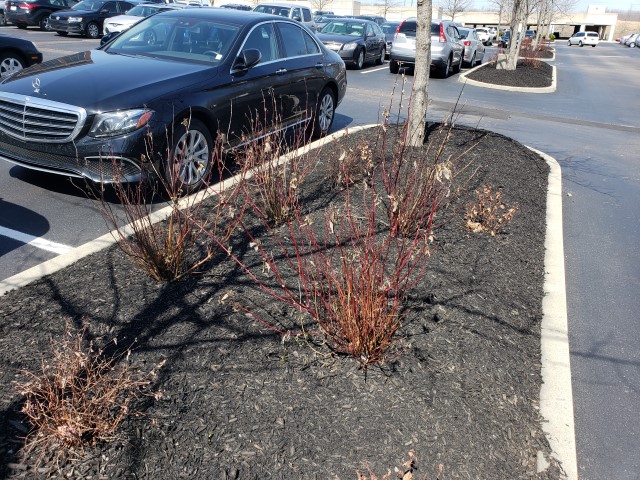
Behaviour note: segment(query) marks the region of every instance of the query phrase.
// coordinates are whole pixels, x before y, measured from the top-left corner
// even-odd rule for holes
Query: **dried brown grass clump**
[[[74,334],[68,325],[63,338],[51,341],[51,357],[43,360],[39,371],[23,371],[25,380],[17,384],[17,391],[25,397],[22,411],[33,428],[26,440],[25,453],[37,452],[40,458],[51,457],[58,460],[72,453],[79,454],[87,447],[96,443],[114,439],[119,425],[132,411],[133,402],[142,395],[150,394],[149,387],[160,365],[150,373],[143,373],[133,367],[129,360],[130,350],[115,357],[106,357],[104,349],[96,347],[93,342],[84,340],[86,329]]]
[[[335,185],[340,186],[344,186],[358,182],[370,177],[374,169],[374,152],[368,144],[364,144],[356,146],[343,146],[342,139],[338,139],[332,149],[327,164],[329,175]],[[336,150],[341,153],[336,156]]]
[[[502,200],[502,191],[498,190],[494,191],[492,186],[486,185],[475,191],[477,197],[475,201],[471,202],[467,205],[465,218],[467,227],[475,233],[482,232],[486,232],[494,236],[510,223],[519,209],[518,204],[510,208],[506,206]]]

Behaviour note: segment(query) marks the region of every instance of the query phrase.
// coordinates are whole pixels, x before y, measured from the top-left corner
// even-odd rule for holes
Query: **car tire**
[[[440,68],[438,72],[439,76],[442,78],[447,78],[449,75],[451,68],[451,57],[448,57],[445,66]]]
[[[164,168],[164,177],[168,185],[169,190],[185,194],[197,191],[204,186],[210,177],[213,149],[213,144],[211,134],[205,125],[197,119],[184,119],[176,125],[173,131],[174,142]]]
[[[4,13],[0,13],[0,26],[6,26],[7,24],[7,22],[6,17]]]
[[[568,40],[567,44],[569,45],[567,46],[572,46],[572,44],[570,40]]]
[[[469,63],[469,67],[472,68],[475,66],[476,60],[476,56],[475,51]]]
[[[363,68],[364,63],[365,53],[364,49],[360,49],[354,62],[354,65],[355,69],[359,70]]]
[[[397,74],[399,71],[399,65],[397,61],[393,60],[390,59],[389,64],[389,69],[391,74]]]
[[[100,28],[98,24],[94,22],[90,22],[87,26],[85,30],[85,36],[88,38],[92,39],[96,39],[100,37]]]
[[[333,123],[335,115],[336,101],[336,96],[332,89],[328,87],[325,87],[318,98],[318,102],[316,106],[316,110],[311,125],[311,136],[316,139],[327,135],[329,132]]]
[[[462,54],[459,61],[459,62],[456,67],[453,68],[453,72],[456,73],[460,73],[462,68],[463,58]]]
[[[384,47],[381,50],[380,56],[377,58],[375,63],[378,65],[382,65],[384,64],[386,51]]]
[[[579,47],[583,47],[584,46],[582,41],[579,41]]]
[[[57,35],[62,36],[64,37],[68,35],[68,32],[64,31],[56,31]]]
[[[48,28],[49,14],[45,14],[41,16],[41,17],[38,21],[38,25],[41,31],[48,31]]]
[[[634,43],[630,43],[629,46],[630,48],[634,48],[636,47],[636,43],[632,42]],[[596,46],[594,45],[593,45],[594,47]]]
[[[23,58],[18,55],[14,53],[7,52],[0,55],[0,78],[4,78],[4,77],[22,69],[25,68],[26,64]]]

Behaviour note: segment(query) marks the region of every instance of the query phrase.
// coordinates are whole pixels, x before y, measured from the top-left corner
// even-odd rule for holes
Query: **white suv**
[[[477,35],[479,40],[485,45],[491,45],[492,35],[489,30],[489,29],[481,27],[475,29]]]
[[[252,10],[256,12],[282,16],[296,20],[307,26],[314,34],[317,30],[315,22],[312,16],[311,11],[308,7],[302,6],[296,4],[279,2],[277,3],[261,3]]]
[[[590,32],[584,31],[582,32],[578,32],[569,38],[568,43],[569,46],[575,45],[579,45],[581,47],[585,45],[590,45],[594,47],[598,44],[599,40],[598,32]]]

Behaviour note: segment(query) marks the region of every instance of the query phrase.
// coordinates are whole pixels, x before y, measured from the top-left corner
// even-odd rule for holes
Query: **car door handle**
[[[324,67],[324,64],[321,62],[320,62],[316,64],[315,67],[316,68],[320,69]]]
[[[287,73],[287,69],[283,68],[276,70],[276,74],[279,75],[285,75],[283,74]]]

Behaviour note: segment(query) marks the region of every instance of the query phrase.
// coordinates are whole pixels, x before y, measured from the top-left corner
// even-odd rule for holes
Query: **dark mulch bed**
[[[65,478],[234,479],[355,479],[355,469],[367,463],[379,475],[406,460],[408,450],[414,450],[418,459],[417,479],[436,479],[439,464],[444,464],[444,478],[497,479],[558,479],[560,471],[556,465],[537,475],[536,455],[550,453],[539,420],[541,300],[542,296],[547,164],[539,157],[506,136],[457,128],[449,146],[458,152],[477,142],[465,159],[473,162],[456,181],[464,182],[465,192],[440,217],[428,274],[411,293],[399,340],[403,347],[398,356],[380,368],[371,366],[366,373],[353,359],[333,355],[325,346],[279,336],[219,300],[231,290],[245,302],[260,302],[276,321],[286,322],[293,314],[278,304],[269,304],[229,262],[222,260],[206,273],[173,283],[157,283],[135,268],[117,247],[81,260],[72,266],[0,298],[0,401],[0,478],[30,478],[51,476],[51,470],[33,471],[34,459],[20,454],[25,427],[18,412],[21,400],[12,386],[22,368],[36,369],[52,338],[62,335],[66,320],[78,327],[87,320],[90,324],[87,334],[103,341],[118,337],[119,346],[134,342],[133,364],[146,370],[166,359],[156,387],[164,393],[161,399],[147,399],[137,406],[145,416],[129,418],[121,427],[121,440],[90,449],[84,459],[60,466]],[[486,183],[502,189],[507,204],[520,204],[520,211],[504,232],[494,237],[469,232],[460,215],[473,190]],[[326,179],[326,170],[318,168],[302,187],[306,195],[313,191],[315,205],[325,204],[338,194]],[[372,137],[371,131],[351,135],[342,145],[358,145]],[[338,151],[332,145],[313,156],[324,160]]]
[[[516,70],[509,71],[502,69],[499,70],[495,68],[497,62],[489,62],[476,69],[468,74],[467,78],[484,83],[516,87],[526,87],[535,88],[548,87],[552,85],[552,66],[545,62],[525,59],[518,60]]]

